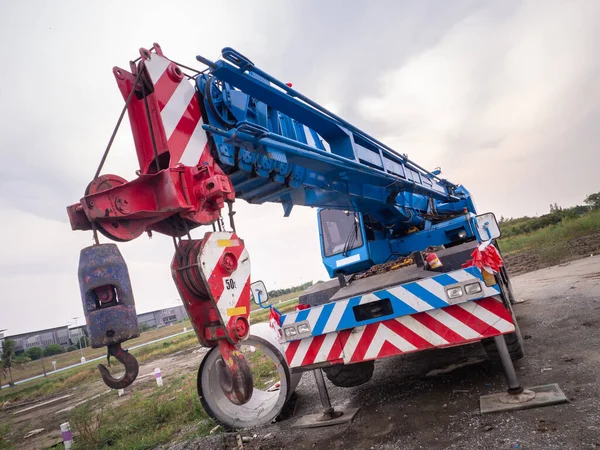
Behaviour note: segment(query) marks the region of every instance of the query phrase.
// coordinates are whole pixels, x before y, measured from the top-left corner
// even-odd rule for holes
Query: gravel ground
[[[239,433],[246,438],[242,448],[251,449],[459,449],[600,449],[600,255],[540,270],[513,278],[513,285],[520,302],[515,309],[525,341],[526,357],[514,365],[524,387],[558,382],[570,403],[514,412],[483,415],[479,413],[479,396],[502,391],[506,388],[502,368],[486,361],[434,377],[425,377],[428,371],[472,357],[484,357],[479,344],[452,349],[430,351],[378,361],[373,379],[363,386],[349,389],[338,388],[327,382],[333,405],[338,408],[359,407],[360,411],[352,423],[309,430],[291,429],[296,418],[319,411],[318,395],[311,374],[305,374],[297,390],[297,397],[284,412],[282,421],[269,426]],[[164,448],[179,449],[221,449],[238,448],[235,433],[224,433],[185,444],[174,444]]]

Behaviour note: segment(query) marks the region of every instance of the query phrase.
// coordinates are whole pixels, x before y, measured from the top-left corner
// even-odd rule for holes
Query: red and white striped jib
[[[156,98],[167,144],[171,157],[171,168],[179,163],[190,166],[197,165],[203,152],[207,148],[208,142],[206,133],[202,128],[203,122],[199,102],[194,88],[190,81],[186,79],[179,67],[160,54],[149,53],[149,58],[144,63],[154,87],[153,93]]]

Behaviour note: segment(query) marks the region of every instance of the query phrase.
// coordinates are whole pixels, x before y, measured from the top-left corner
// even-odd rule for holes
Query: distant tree
[[[0,378],[6,378],[8,372],[9,384],[12,388],[14,385],[12,374],[12,368],[14,364],[15,352],[15,342],[11,340],[7,339],[2,342],[2,353],[0,361]]]
[[[561,207],[556,203],[552,204],[550,204],[550,213],[557,213],[561,211],[562,211],[562,207]]]
[[[600,192],[596,192],[598,193],[591,194],[586,197],[584,201],[584,203],[588,205],[592,209],[600,209]]]
[[[57,344],[50,344],[44,349],[43,354],[46,357],[52,356],[58,354],[64,353],[65,351],[61,345]]]
[[[25,352],[25,355],[31,359],[32,360],[39,360],[41,357],[43,353],[43,349],[39,347],[32,347]]]

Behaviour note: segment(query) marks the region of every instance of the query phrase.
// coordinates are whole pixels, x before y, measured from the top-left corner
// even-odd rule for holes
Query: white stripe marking
[[[397,319],[396,320],[400,323],[431,344],[435,346],[440,346],[448,344],[448,341],[447,341],[432,330],[426,327],[422,324],[410,316],[405,316]]]
[[[307,338],[302,340],[298,347],[296,352],[290,364],[291,367],[296,367],[301,366],[303,360],[305,356],[311,343],[314,338]]]
[[[514,331],[515,329],[511,323],[473,302],[468,302],[457,306],[467,311],[482,321],[493,327],[499,331],[504,333],[505,332]]]
[[[313,327],[316,322],[317,321],[321,311],[321,308],[311,308],[306,320],[310,323],[311,331]]]
[[[442,285],[431,278],[419,280],[416,283],[431,293],[436,296],[441,300],[448,303],[445,291],[445,289]]]
[[[360,305],[373,302],[378,301],[381,299],[375,295],[376,294],[370,293],[362,296],[359,302],[359,306]]]
[[[152,54],[150,60],[145,62],[148,71],[153,84],[156,84],[162,75],[167,69],[170,63],[170,61],[165,58],[158,55]]]
[[[482,282],[479,283],[482,285],[483,291],[482,296],[483,298],[487,297],[496,296],[499,294],[499,288],[484,286],[486,285]]]
[[[355,351],[357,346],[360,341],[366,327],[367,326],[360,326],[362,327],[357,327],[353,329],[344,347],[343,352],[344,356],[343,357],[345,363],[349,363]]]
[[[454,279],[459,283],[470,281],[480,281],[480,280],[464,270],[459,271],[452,272],[447,274]]]
[[[421,312],[433,309],[433,307],[428,303],[424,301],[401,286],[398,286],[387,290],[390,291],[389,292],[403,302],[418,312]]]
[[[326,336],[315,358],[314,363],[326,361],[328,356],[337,340],[337,333],[331,333]]]
[[[198,165],[201,156],[208,141],[205,130],[202,128],[203,122],[201,117],[198,123],[192,134],[180,159],[180,162],[188,166],[194,166]]]
[[[438,309],[433,311],[425,313],[437,320],[450,329],[461,336],[466,339],[473,339],[480,338],[481,335],[457,319],[452,316],[442,309]]]
[[[324,328],[323,333],[327,333],[332,331],[336,331],[338,325],[345,310],[347,302],[336,302],[329,318]]]
[[[289,313],[281,315],[284,316],[284,319],[282,323],[281,324],[282,326],[287,324],[294,323],[295,323],[298,313],[299,312],[291,312]]]
[[[384,325],[380,325],[373,340],[370,345],[363,359],[366,360],[376,358],[386,341],[393,345],[401,351],[406,352],[416,350],[417,348],[402,337],[394,332]]]
[[[187,81],[183,80],[177,87],[166,105],[161,112],[161,116],[167,140],[170,138],[177,125],[181,119],[194,96],[194,89]]]

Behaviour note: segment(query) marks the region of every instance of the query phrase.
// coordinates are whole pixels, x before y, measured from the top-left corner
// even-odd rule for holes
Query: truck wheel
[[[342,387],[355,387],[363,384],[369,381],[372,377],[374,370],[374,361],[367,361],[348,365],[341,364],[324,368],[323,369],[327,377],[335,386]]]
[[[518,360],[524,357],[523,345],[523,341],[515,314],[511,306],[509,306],[516,330],[514,333],[505,334],[504,337],[506,343],[510,354],[513,361]],[[488,338],[481,341],[484,348],[489,357],[492,361],[499,362],[500,360],[499,354],[493,338]]]
[[[500,275],[502,280],[504,284],[504,287],[510,303],[512,305],[516,304],[516,300],[514,294],[514,290],[513,290],[511,281],[508,275],[508,273],[505,267],[503,267],[505,266],[501,267]]]
[[[519,332],[503,335],[508,348],[512,361],[518,360],[524,357],[524,355],[521,337]],[[493,338],[488,338],[481,341],[484,348],[491,361],[500,362],[500,357]]]

